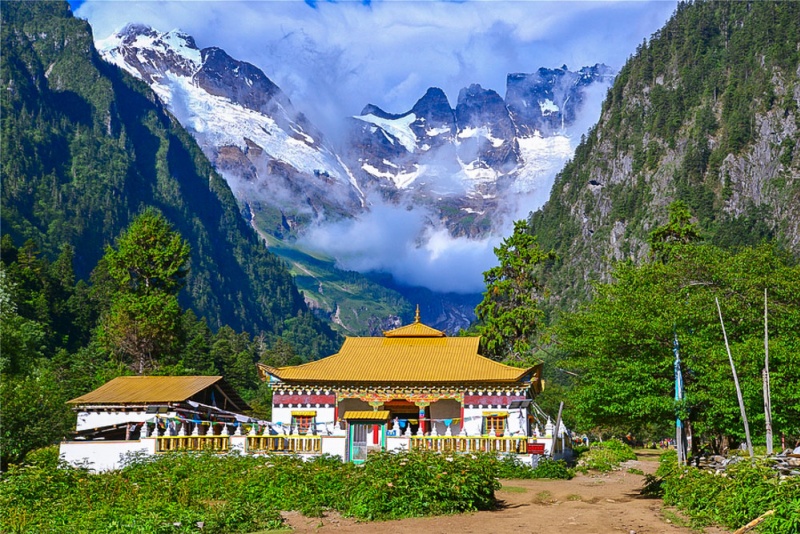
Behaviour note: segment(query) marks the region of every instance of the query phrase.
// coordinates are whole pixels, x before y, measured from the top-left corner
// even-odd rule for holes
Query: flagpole
[[[732,357],[729,345],[718,298],[714,297],[718,311],[723,333],[727,353],[731,367],[741,414],[745,432],[747,446],[750,458],[752,459],[754,455],[745,408],[736,370]]]
[[[771,403],[770,381],[769,370],[768,333],[767,295],[767,290],[765,286],[764,297],[764,337],[765,359],[765,364],[763,372],[763,389],[766,427],[766,454],[769,455],[773,454],[773,437]]]
[[[682,374],[680,365],[679,346],[676,332],[674,338],[673,350],[675,358],[674,364],[675,382],[675,398],[677,410],[676,411],[676,448],[678,455],[678,461],[679,465],[685,464],[687,459],[685,432],[680,415],[679,404],[684,398],[684,390]]]

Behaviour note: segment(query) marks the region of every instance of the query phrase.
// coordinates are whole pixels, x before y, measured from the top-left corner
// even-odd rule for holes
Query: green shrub
[[[574,472],[568,468],[566,463],[562,460],[554,460],[547,458],[541,458],[535,468],[519,460],[514,456],[508,455],[497,459],[497,463],[496,472],[498,477],[504,479],[570,479],[574,476]]]
[[[351,478],[347,488],[349,500],[342,512],[363,519],[388,519],[426,515],[455,513],[465,511],[492,509],[495,505],[495,492],[500,486],[497,480],[497,461],[494,456],[482,454],[468,455],[446,455],[429,452],[410,451],[399,453],[377,453],[369,456],[357,476]]]
[[[623,462],[629,460],[635,460],[636,456],[631,447],[619,440],[614,439],[606,441],[591,444],[588,451],[581,454],[576,470],[586,473],[591,470],[607,472],[617,468]]]
[[[125,460],[125,467],[117,471],[93,474],[86,469],[71,467],[59,462],[56,449],[42,449],[28,455],[29,464],[11,467],[0,479],[0,532],[31,533],[89,532],[96,533],[152,533],[171,532],[236,533],[278,528],[282,523],[280,511],[296,510],[307,516],[320,516],[329,508],[360,519],[385,519],[492,509],[495,505],[495,491],[500,488],[497,477],[504,464],[495,456],[484,454],[450,456],[430,452],[382,453],[371,455],[362,467],[342,462],[339,458],[325,455],[306,461],[294,456],[253,456],[236,454],[176,453],[154,456],[130,455]],[[555,471],[560,468],[554,463],[546,468]]]
[[[777,473],[763,461],[751,462],[745,458],[728,467],[724,475],[691,467],[678,467],[676,454],[672,451],[661,456],[661,463],[655,477],[651,478],[646,488],[658,487],[666,504],[677,507],[690,516],[695,526],[718,524],[732,529],[740,527],[770,510],[774,510],[774,515],[768,517],[758,527],[760,532],[773,534],[793,532],[800,532],[800,477],[791,477],[781,480]]]

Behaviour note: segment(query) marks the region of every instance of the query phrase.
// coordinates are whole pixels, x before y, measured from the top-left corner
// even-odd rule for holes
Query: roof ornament
[[[419,304],[417,304],[416,309],[415,318],[414,323],[417,324],[421,322],[420,319],[420,313]]]

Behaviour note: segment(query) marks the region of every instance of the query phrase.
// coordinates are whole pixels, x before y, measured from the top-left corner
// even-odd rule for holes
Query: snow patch
[[[570,137],[565,135],[556,135],[544,138],[537,130],[532,137],[518,138],[518,143],[521,157],[524,163],[519,168],[516,179],[512,187],[515,192],[526,193],[536,190],[550,191],[555,175],[573,155],[573,150]]]
[[[547,116],[556,113],[560,112],[560,108],[550,99],[546,99],[539,102],[540,109],[543,116]]]
[[[371,114],[356,116],[353,118],[375,125],[399,141],[402,146],[410,153],[414,153],[417,148],[417,141],[416,136],[409,126],[416,120],[416,116],[414,112],[396,119],[384,119]],[[387,139],[392,140],[387,135]]]
[[[425,173],[425,166],[415,165],[414,164],[415,170],[410,172],[401,171],[396,174],[393,174],[389,172],[383,172],[368,163],[362,163],[362,169],[374,177],[379,178],[387,179],[393,182],[398,189],[405,189],[409,186],[421,175]]]

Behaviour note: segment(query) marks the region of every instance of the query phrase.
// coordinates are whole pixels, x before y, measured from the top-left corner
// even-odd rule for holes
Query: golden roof
[[[390,417],[390,411],[386,410],[382,410],[380,411],[349,411],[345,412],[343,419],[347,421],[387,421]]]
[[[384,337],[445,337],[445,333],[441,331],[428,326],[420,322],[420,317],[419,306],[417,305],[414,323],[383,332]]]
[[[240,409],[249,409],[249,407],[234,390],[230,388],[221,376],[122,376],[112,380],[92,391],[69,401],[69,404],[141,404],[179,402],[185,401],[209,387],[216,385],[225,396]]]
[[[510,384],[540,379],[541,365],[529,368],[518,368],[505,365],[481,356],[478,352],[480,337],[371,337],[361,338],[347,337],[339,352],[334,355],[303,365],[276,368],[259,364],[260,375],[265,379],[270,375],[284,382],[307,383],[344,383],[387,384],[406,383],[425,384],[448,383],[473,383],[478,384],[501,383]]]

